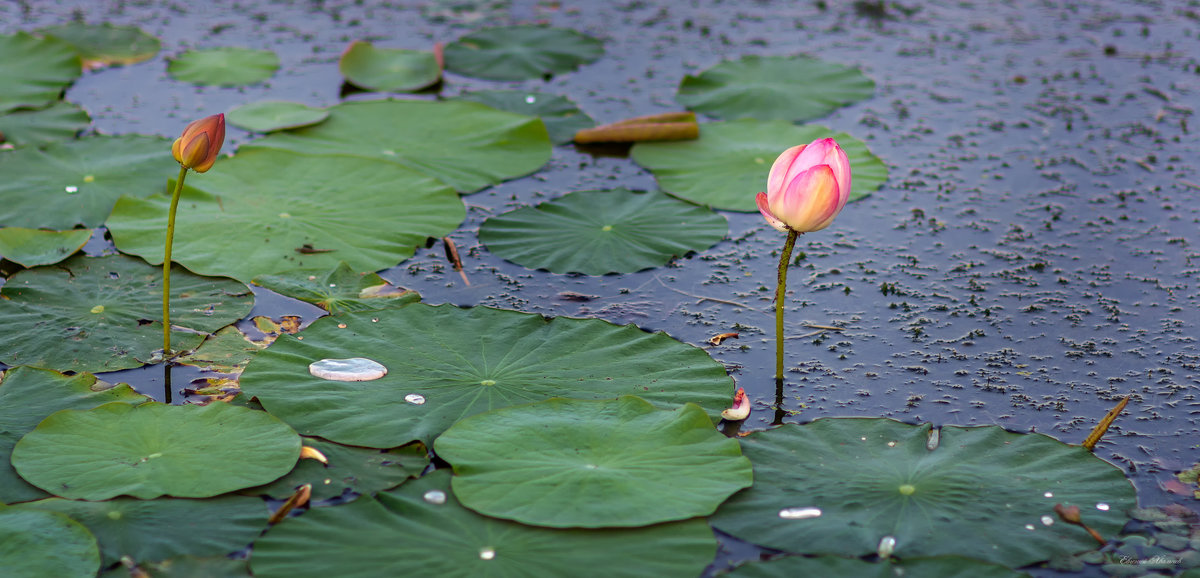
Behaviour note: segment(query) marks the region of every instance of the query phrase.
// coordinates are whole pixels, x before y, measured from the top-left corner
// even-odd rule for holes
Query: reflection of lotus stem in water
[[[175,189],[172,195],[169,211],[164,252],[163,271],[163,354],[164,358],[168,357],[171,351],[170,332],[170,310],[169,306],[170,286],[170,274],[172,246],[174,234],[176,212],[186,174],[188,169],[181,166]]]
[[[784,357],[784,310],[787,270],[792,252],[799,233],[794,230],[789,230],[780,258],[777,281],[777,287],[775,299],[776,329],[776,370],[775,377],[778,381],[783,379]]]

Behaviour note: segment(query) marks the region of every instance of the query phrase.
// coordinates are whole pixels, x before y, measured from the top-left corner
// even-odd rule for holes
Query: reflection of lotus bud
[[[191,122],[184,130],[181,136],[173,142],[172,153],[174,157],[184,168],[194,170],[201,173],[206,172],[213,165],[222,146],[225,134],[224,114],[218,114]]]
[[[784,151],[775,161],[768,175],[767,193],[759,192],[756,198],[758,208],[769,224],[782,232],[793,231],[800,233],[818,231],[828,226],[840,212],[849,198],[851,187],[851,171],[847,156],[832,138],[818,139],[807,145],[800,145]]]
[[[1081,524],[1081,518],[1079,506],[1065,506],[1061,504],[1056,504],[1053,509],[1063,521],[1072,524]]]

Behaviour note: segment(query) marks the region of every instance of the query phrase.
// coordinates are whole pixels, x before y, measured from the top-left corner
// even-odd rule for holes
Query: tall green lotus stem
[[[177,208],[188,168],[181,166],[176,185],[171,200],[168,216],[168,220],[164,252],[163,271],[163,358],[170,357],[171,350],[169,294],[170,296],[170,274],[172,259],[172,249]]]
[[[775,299],[776,333],[776,369],[775,376],[776,380],[782,380],[784,368],[784,319],[785,299],[787,272],[794,246],[799,234],[796,230],[789,230],[781,256],[778,270],[777,287]]]

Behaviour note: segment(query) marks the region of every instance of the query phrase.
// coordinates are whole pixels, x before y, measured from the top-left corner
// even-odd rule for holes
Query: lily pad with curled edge
[[[148,499],[164,495],[179,497],[208,497],[270,482],[288,473],[298,460],[301,445],[299,436],[283,422],[265,412],[219,403],[175,406],[152,402],[135,407],[124,403],[108,403],[89,410],[62,410],[49,416],[16,444],[11,458],[14,469],[29,482],[53,494],[70,499],[103,500],[122,495]]]
[[[161,48],[161,40],[133,26],[118,26],[110,23],[92,24],[76,21],[69,23],[51,26],[39,29],[35,32],[44,36],[51,36],[70,44],[80,56],[86,69],[93,69],[109,65],[127,65],[147,60],[155,56]]]
[[[749,55],[735,61],[724,61],[696,76],[688,75],[681,81],[676,98],[679,103],[692,110],[726,120],[749,118],[798,122],[821,117],[843,106],[869,98],[874,94],[874,82],[857,69],[804,56],[767,56]]]
[[[0,69],[0,114],[19,108],[40,108],[57,101],[66,87],[82,74],[82,63],[72,46],[58,39],[38,37],[22,31],[9,35],[0,35],[0,62],[5,63]]]
[[[20,271],[11,277],[0,291],[0,327],[0,361],[9,365],[31,365],[65,371],[109,371],[139,367],[162,347],[162,269],[122,254],[96,258],[79,255],[57,265]],[[174,266],[172,274],[172,345],[179,350],[196,348],[207,334],[247,316],[253,305],[253,294],[245,285],[229,279],[204,278]]]
[[[742,437],[743,452],[754,464],[756,485],[730,498],[710,520],[717,529],[760,545],[795,553],[861,556],[877,552],[882,542],[890,538],[893,554],[899,558],[958,555],[1016,567],[1095,547],[1096,543],[1081,527],[1060,522],[1053,509],[1056,503],[1080,506],[1083,522],[1104,536],[1114,536],[1128,519],[1126,512],[1137,504],[1134,488],[1119,469],[1077,446],[1069,446],[1042,434],[1015,434],[998,427],[942,427],[937,438],[931,437],[931,425],[914,426],[887,419],[824,418],[802,426],[788,425]]]
[[[73,139],[91,124],[91,120],[87,113],[77,105],[60,101],[46,108],[35,110],[22,110],[0,115],[0,132],[3,136],[2,142],[18,147],[25,146],[40,146],[55,142]]]
[[[92,578],[100,569],[100,556],[96,539],[83,525],[60,513],[0,506],[0,566],[8,577],[31,578],[49,577],[62,578]]]
[[[65,259],[81,249],[92,236],[92,229],[77,229],[66,231],[51,231],[13,227],[0,228],[0,256],[26,267],[33,267],[56,263]]]
[[[146,500],[125,497],[101,501],[66,500],[59,498],[51,498],[19,505],[23,509],[58,512],[80,522],[97,536],[105,567],[127,558],[136,563],[164,560],[183,555],[206,556],[222,556],[242,549],[256,538],[268,524],[269,509],[261,499],[243,496],[220,496],[204,500],[169,498]]]
[[[301,103],[282,101],[260,101],[243,105],[230,110],[226,115],[226,119],[230,124],[250,131],[264,133],[313,125],[323,121],[330,115],[327,109],[309,107]]]
[[[373,498],[364,496],[347,505],[311,509],[302,516],[287,519],[272,528],[255,543],[250,563],[257,578],[375,578],[385,569],[388,575],[439,576],[449,578],[485,576],[602,576],[614,578],[666,577],[697,577],[712,560],[718,547],[709,526],[699,519],[635,528],[609,529],[554,529],[533,527],[476,514],[460,505],[450,490],[449,472],[438,470]]]
[[[573,102],[564,96],[526,91],[504,90],[486,90],[462,94],[458,98],[484,104],[497,109],[541,118],[546,127],[552,142],[557,145],[570,142],[577,131],[594,126],[594,121]]]
[[[524,207],[487,219],[479,228],[479,238],[494,254],[529,268],[545,269],[557,273],[573,272],[594,275],[610,273],[629,273],[664,265],[673,258],[708,249],[726,235],[729,228],[724,217],[702,207],[674,199],[658,192],[633,192],[626,189],[608,191],[578,191],[532,207]]]
[[[242,490],[238,492],[247,495],[265,495],[277,499],[287,499],[301,484],[311,484],[311,500],[315,502],[343,496],[348,492],[369,495],[397,486],[409,479],[419,476],[430,462],[428,451],[422,443],[414,443],[386,450],[348,446],[313,438],[303,438],[303,444],[321,452],[329,463],[324,464],[315,459],[301,459],[290,473],[268,485]]]
[[[433,52],[411,50],[382,48],[365,41],[356,41],[351,44],[342,55],[339,61],[339,70],[350,84],[367,90],[391,92],[414,92],[437,83],[441,77],[441,68]]]
[[[280,66],[279,57],[272,51],[233,47],[220,47],[210,49],[192,50],[184,53],[169,62],[167,69],[168,74],[178,80],[200,85],[231,86],[250,85],[268,80]]]
[[[749,212],[757,211],[755,200],[756,193],[765,190],[768,172],[778,155],[790,147],[811,142],[820,138],[833,137],[847,154],[852,170],[851,201],[865,197],[880,187],[887,179],[887,167],[858,138],[818,125],[796,125],[782,121],[739,120],[704,124],[699,139],[683,141],[637,143],[631,150],[631,158],[654,174],[661,189],[682,198],[719,209]]]
[[[222,161],[221,169],[187,180],[176,222],[172,260],[199,274],[228,276],[246,281],[262,275],[309,268],[329,269],[344,261],[357,271],[373,271],[389,268],[411,256],[428,237],[442,237],[456,229],[466,215],[463,203],[451,188],[421,172],[377,160],[339,156],[309,156],[285,151],[260,149],[240,152],[234,158]],[[107,223],[117,248],[157,263],[162,261],[169,196],[158,195],[147,198],[121,197]]]
[[[435,441],[435,453],[454,467],[453,493],[467,507],[482,514],[543,527],[589,527],[640,526],[709,515],[729,496],[753,483],[751,462],[742,456],[738,443],[717,431],[704,411],[690,403],[671,411],[658,409],[638,396],[623,396],[615,400],[554,399],[494,410],[459,421]]]
[[[257,397],[264,407],[303,433],[350,445],[391,448],[416,440],[428,443],[461,418],[493,409],[555,397],[603,399],[635,393],[661,408],[672,409],[691,401],[704,409],[714,424],[733,394],[733,383],[722,366],[703,351],[659,333],[648,333],[634,326],[618,326],[597,319],[547,318],[538,315],[480,307],[464,309],[448,305],[433,306],[417,303],[400,309],[340,314],[317,320],[297,336],[283,335],[251,362],[240,378],[243,393]],[[322,358],[366,357],[386,365],[389,374],[379,380],[360,382],[331,382],[309,375],[308,364]]]
[[[175,162],[171,155],[171,140],[153,137],[131,136],[95,136],[77,140],[51,144],[43,148],[25,147],[0,155],[0,173],[6,176],[0,180],[0,226],[68,230],[80,224],[86,227],[99,227],[109,215],[117,198],[122,195],[145,196],[164,191],[166,180],[163,171],[170,172]]]
[[[90,372],[68,376],[53,371],[23,366],[7,369],[0,381],[0,502],[11,504],[48,497],[46,493],[23,480],[10,465],[11,450],[19,439],[32,430],[47,416],[62,409],[88,409],[110,402],[137,404],[147,402],[149,398],[134,391],[126,384],[114,386],[99,381]]]
[[[344,103],[330,108],[330,118],[317,125],[272,134],[242,146],[241,151],[265,148],[308,154],[356,156],[384,160],[428,174],[464,193],[469,193],[500,182],[534,172],[551,158],[552,146],[543,124],[537,118],[498,110],[478,103],[458,101],[426,101],[382,100]],[[266,170],[277,177],[279,170]]]
[[[874,563],[862,560],[832,556],[805,557],[788,556],[766,561],[753,561],[742,565],[723,575],[732,578],[793,578],[801,576],[852,576],[858,578],[895,578],[905,576],[925,578],[1028,578],[1029,575],[1002,566],[964,557],[950,556],[923,558],[892,559]]]
[[[396,308],[403,307],[420,300],[420,295],[414,291],[395,286],[375,273],[358,273],[344,262],[339,262],[333,269],[297,271],[286,275],[267,275],[254,278],[253,283],[289,297],[317,305],[332,313]]]
[[[571,71],[600,57],[604,52],[603,43],[599,40],[572,30],[556,28],[529,26],[515,26],[484,29],[462,37],[446,46],[445,51],[446,70],[467,76],[496,80],[521,80],[543,78]]]

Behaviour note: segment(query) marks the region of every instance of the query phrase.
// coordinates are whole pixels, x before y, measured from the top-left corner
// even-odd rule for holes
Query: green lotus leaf
[[[241,147],[243,151],[259,148],[281,149],[306,154],[348,155],[385,160],[428,174],[466,194],[535,171],[551,158],[552,147],[543,124],[536,118],[500,111],[477,103],[457,101],[444,102],[384,100],[346,103],[329,108],[330,117],[324,122],[313,126],[272,134]]]
[[[424,444],[414,443],[386,450],[348,446],[313,438],[303,438],[303,445],[317,449],[327,458],[328,465],[314,459],[301,459],[291,473],[268,485],[240,491],[245,495],[266,495],[276,499],[287,499],[301,484],[311,484],[311,501],[321,501],[342,496],[348,491],[369,495],[398,486],[410,478],[418,477],[430,462],[428,451]]]
[[[24,31],[9,35],[0,35],[0,62],[5,63],[0,69],[0,114],[19,108],[41,108],[58,100],[64,89],[82,73],[82,63],[72,46],[58,39],[36,37]]]
[[[0,512],[0,565],[6,578],[93,578],[100,569],[100,557],[95,537],[81,524],[59,513],[18,508],[2,508]]]
[[[735,61],[725,61],[695,76],[688,75],[681,81],[676,100],[687,108],[713,117],[730,120],[744,118],[767,120],[803,121],[821,117],[843,106],[869,98],[874,94],[874,82],[856,69],[804,56],[767,56],[749,55]]]
[[[260,351],[265,348],[266,344],[253,341],[235,326],[227,326],[208,336],[199,346],[176,357],[172,361],[177,364],[194,366],[204,370],[222,373],[240,373],[253,357]]]
[[[178,497],[208,497],[273,481],[291,470],[299,456],[300,439],[290,427],[267,413],[221,403],[176,406],[152,403],[135,406],[123,403],[110,403],[88,410],[63,410],[50,415],[17,443],[12,452],[12,465],[25,480],[55,495],[72,499],[103,500],[122,495],[146,499],[167,495]]]
[[[0,333],[0,361],[9,365],[31,365],[66,371],[110,371],[140,366],[162,347],[162,270],[137,259],[118,255],[96,258],[77,255],[58,265],[19,271],[0,290],[0,323],[7,329]],[[245,285],[228,279],[201,278],[179,267],[172,268],[172,343],[181,350],[198,346],[205,335],[246,316],[253,305],[253,295]]]
[[[602,41],[568,29],[526,26],[484,29],[462,37],[446,46],[445,53],[446,70],[467,76],[496,80],[520,80],[542,78],[569,72],[602,56],[604,52]]]
[[[39,146],[55,142],[73,139],[91,124],[91,120],[87,113],[74,103],[58,102],[48,107],[37,110],[24,110],[11,112],[0,116],[0,132],[3,136],[3,141],[17,147],[24,146]]]
[[[288,275],[268,275],[255,278],[253,283],[283,295],[314,304],[332,313],[396,308],[403,307],[420,300],[420,295],[413,291],[396,287],[375,273],[357,273],[343,261],[331,270],[298,271]]]
[[[448,305],[433,306],[417,303],[400,309],[342,314],[317,320],[297,336],[284,335],[252,361],[240,379],[243,393],[257,397],[264,407],[302,432],[349,445],[392,448],[416,439],[428,443],[459,419],[483,411],[555,397],[608,398],[634,393],[662,408],[672,409],[690,401],[701,406],[715,423],[733,395],[733,384],[722,366],[702,350],[631,326],[619,326],[595,319],[556,318],[481,307],[463,309]],[[389,372],[382,379],[360,382],[329,381],[309,375],[308,364],[323,359],[343,359],[361,356],[383,364]]]
[[[736,441],[719,433],[703,410],[691,403],[672,411],[660,410],[637,396],[623,396],[615,400],[556,399],[494,410],[459,421],[435,441],[435,453],[453,466],[455,473],[452,483],[455,495],[465,506],[482,514],[539,526],[562,527],[640,526],[709,515],[729,496],[753,482],[751,463],[741,453]]]
[[[356,41],[343,53],[339,62],[339,70],[350,84],[369,90],[391,92],[414,92],[438,83],[441,77],[441,70],[434,53],[411,50],[379,48],[368,42]]]
[[[133,26],[118,26],[110,23],[92,24],[76,21],[47,27],[35,31],[41,35],[54,37],[72,46],[83,60],[84,67],[90,69],[108,65],[127,65],[147,60],[154,57],[161,48],[160,40]]]
[[[230,124],[249,131],[264,133],[313,125],[324,121],[329,115],[328,109],[314,108],[300,103],[281,101],[261,101],[243,105],[230,110],[226,115],[226,120]]]
[[[728,500],[711,519],[715,527],[744,540],[793,553],[861,556],[877,552],[883,539],[892,537],[897,558],[958,555],[1016,567],[1095,547],[1095,542],[1082,528],[1059,521],[1052,507],[1057,503],[1080,506],[1083,522],[1105,536],[1115,535],[1127,521],[1127,511],[1136,506],[1135,489],[1120,470],[1077,446],[1069,446],[1042,434],[1013,434],[998,427],[942,427],[935,443],[929,425],[914,426],[887,419],[824,418],[803,426],[787,425],[742,437],[743,453],[754,463],[755,485]]]
[[[874,563],[862,560],[829,556],[807,557],[789,556],[767,561],[755,561],[743,565],[724,575],[730,578],[792,578],[800,576],[841,576],[861,578],[895,578],[899,576],[911,576],[925,578],[1027,578],[1028,574],[1018,572],[1001,566],[967,558],[951,556],[930,558],[909,558],[901,560],[891,560]]]
[[[500,110],[541,118],[553,143],[557,145],[572,141],[576,132],[594,126],[594,121],[573,102],[564,96],[526,91],[504,90],[485,90],[461,94],[460,99],[478,102]]]
[[[105,567],[127,557],[136,563],[159,561],[183,555],[208,556],[221,556],[240,550],[255,539],[268,525],[269,509],[261,499],[241,496],[221,496],[204,500],[165,498],[150,500],[123,498],[101,501],[86,501],[52,498],[21,504],[20,508],[58,512],[80,522],[97,536]]]
[[[744,120],[704,124],[697,140],[639,143],[631,149],[631,159],[651,171],[664,191],[688,200],[720,209],[749,212],[756,212],[755,195],[765,189],[769,170],[778,155],[790,147],[811,142],[820,138],[833,137],[847,154],[852,170],[851,201],[861,199],[877,189],[887,180],[887,167],[858,138],[817,125],[798,126],[782,121],[766,121]]]
[[[7,369],[0,384],[0,502],[9,503],[23,502],[48,497],[46,493],[23,480],[10,465],[11,450],[19,439],[31,431],[47,416],[62,409],[88,409],[110,402],[137,404],[149,401],[148,397],[135,392],[127,385],[112,386],[98,381],[94,374],[84,373],[68,376],[53,371],[23,366]]]
[[[25,147],[0,155],[0,173],[6,176],[0,180],[0,225],[8,227],[42,228],[65,231],[76,226],[99,227],[109,215],[115,202],[120,195],[146,196],[163,191],[167,177],[179,169],[171,155],[171,140],[137,136],[94,136],[74,141],[55,143],[42,148]]]
[[[342,156],[307,156],[281,150],[244,150],[215,170],[187,180],[176,222],[172,260],[203,275],[226,275],[246,282],[258,276],[308,268],[329,269],[344,261],[359,272],[387,269],[410,257],[428,237],[443,237],[458,227],[466,213],[462,202],[452,189],[425,174],[386,162]],[[107,223],[117,248],[161,263],[170,198],[164,195],[145,198],[121,197]]]
[[[200,85],[230,86],[249,85],[268,80],[280,66],[280,59],[273,51],[233,47],[220,47],[209,49],[188,51],[169,62],[167,72],[177,80]]]
[[[92,236],[92,229],[77,229],[66,231],[51,231],[13,227],[0,228],[0,256],[26,267],[33,267],[60,262],[81,249]]]
[[[437,471],[373,498],[364,496],[347,505],[311,509],[301,516],[284,520],[255,543],[250,565],[257,578],[373,578],[383,575],[438,576],[448,578],[487,576],[506,577],[544,577],[577,576],[691,578],[700,574],[716,554],[716,542],[707,523],[698,519],[632,529],[553,529],[532,527],[476,514],[460,506],[449,488],[449,472]]]
[[[224,556],[214,557],[201,557],[183,556],[160,562],[143,563],[138,566],[150,578],[251,578],[247,559],[231,559]],[[121,564],[100,574],[99,578],[130,578],[130,570]]]
[[[527,267],[545,269],[557,273],[573,272],[594,275],[610,273],[629,273],[664,265],[674,258],[707,249],[721,240],[729,230],[725,218],[704,208],[674,199],[658,192],[636,193],[623,188],[610,191],[578,191],[533,207],[523,207],[488,219],[480,226],[479,239],[496,255]]]

